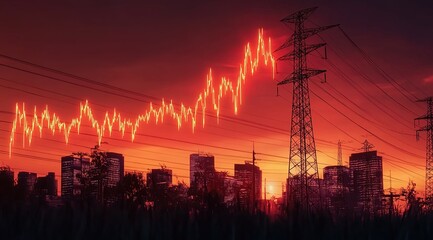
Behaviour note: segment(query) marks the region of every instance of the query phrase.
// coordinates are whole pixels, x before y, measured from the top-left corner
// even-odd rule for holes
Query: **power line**
[[[373,67],[373,69],[389,83],[390,83],[393,88],[395,89],[411,103],[418,99],[416,95],[409,91],[404,87],[397,81],[383,70],[378,64],[374,62],[370,56],[361,48],[359,46],[342,28],[341,26],[338,26],[339,29],[341,33],[342,33],[346,40],[348,40],[355,49],[360,53],[363,58],[369,65]],[[312,23],[317,26],[317,24],[316,24],[310,20],[308,20]],[[323,38],[319,33],[319,37],[323,40]],[[413,99],[409,97],[409,95],[414,98]],[[380,86],[374,85],[378,87]],[[412,86],[414,86],[413,83]],[[410,109],[405,109],[408,110]]]
[[[373,120],[375,119],[368,118],[364,115],[357,112],[352,108],[350,107],[345,103],[340,100],[330,93],[324,88],[319,88],[323,91],[329,96],[333,99],[335,100],[359,117],[372,124],[378,126],[379,129],[384,132],[382,129],[385,129],[392,132],[404,135],[414,136],[414,134],[406,133],[402,132],[398,132],[392,129],[387,127],[387,126],[375,121]],[[338,91],[341,95],[345,97],[345,99],[351,103],[355,106],[359,108],[360,108],[360,106],[352,101],[353,100],[348,99],[345,95]],[[317,87],[317,83],[313,82],[313,85],[314,83]]]
[[[410,152],[407,150],[397,146],[386,140],[374,133],[355,121],[351,118],[335,107],[323,98],[318,95],[312,90],[310,88],[311,93],[315,96],[321,100],[336,111],[341,115],[359,127],[373,136],[374,136],[379,140],[395,149],[400,151],[417,158],[422,158],[421,156],[414,153]]]
[[[331,66],[331,73],[333,68],[336,71],[335,74],[342,79],[347,83],[353,87],[352,89],[359,93],[362,97],[380,110],[380,111],[396,121],[397,122],[410,129],[411,127],[410,125],[402,122],[400,118],[400,115],[391,108],[388,107],[384,105],[383,101],[377,101],[377,99],[375,99],[375,96],[368,95],[368,91],[367,93],[357,82],[353,80],[348,76],[330,60],[326,62]],[[379,106],[381,105],[385,106],[383,107]]]
[[[384,139],[371,131],[355,121],[339,110],[334,107],[334,106],[324,99],[312,91],[310,90],[312,94],[320,99],[347,119],[368,133],[375,137],[379,140],[395,149],[400,151],[417,158],[422,158],[421,156],[408,151],[389,142]]]
[[[328,64],[338,72],[337,75],[339,75],[343,77],[346,82],[353,86],[353,85],[357,85],[352,88],[362,95],[369,101],[383,112],[388,115],[388,109],[395,114],[395,117],[391,117],[395,121],[399,122],[400,115],[395,112],[391,109],[386,106],[385,105],[385,109],[380,107],[375,103],[373,102],[371,97],[367,97],[364,93],[360,92],[364,89],[361,87],[354,81],[349,77],[340,69],[334,64],[333,65],[332,60],[327,60]],[[347,60],[347,59],[341,56],[330,46],[329,45],[329,49],[343,62],[353,70],[357,72],[360,76],[369,82],[373,84],[376,88],[381,88],[379,89],[383,92],[385,91],[365,74],[362,71],[358,70],[359,68],[354,62],[350,63]],[[408,125],[403,124],[410,129],[412,128]],[[324,38],[319,35],[319,36],[323,41],[323,39]],[[319,54],[323,59],[323,57],[319,52]],[[381,103],[383,102],[379,101],[377,102]],[[411,104],[414,101],[410,101]],[[396,100],[393,101],[398,103]],[[355,65],[356,67],[352,66]]]
[[[411,102],[418,100],[418,97],[409,91],[405,88],[397,81],[388,74],[377,64],[367,55],[365,51],[363,51],[345,31],[339,26],[339,28],[342,33],[351,44],[359,51],[366,61],[370,63],[380,75],[382,75],[384,79],[388,81],[397,91],[405,97]],[[410,96],[414,98],[411,98],[407,95],[412,95]]]

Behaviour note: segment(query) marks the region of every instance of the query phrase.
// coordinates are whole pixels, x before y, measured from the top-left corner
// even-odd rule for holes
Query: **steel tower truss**
[[[424,131],[426,132],[426,166],[425,189],[425,201],[431,206],[433,203],[433,97],[429,97],[425,99],[418,100],[418,102],[427,102],[427,112],[426,114],[415,119],[416,120],[425,120],[426,125],[416,130],[417,141],[419,138],[419,132]]]
[[[326,72],[326,70],[311,69],[307,67],[307,55],[311,52],[321,47],[325,46],[325,43],[311,44],[307,44],[306,39],[320,32],[339,25],[335,25],[312,28],[304,28],[304,22],[317,8],[315,7],[302,10],[292,14],[281,20],[285,24],[294,24],[295,28],[294,32],[276,51],[287,48],[293,45],[293,51],[282,56],[278,60],[282,61],[286,60],[293,61],[293,72],[276,85],[293,84],[293,94],[291,124],[290,151],[289,156],[288,179],[288,188],[287,195],[288,203],[294,203],[303,208],[308,209],[318,204],[320,192],[319,178],[316,151],[314,136],[309,93],[308,80],[311,77]]]

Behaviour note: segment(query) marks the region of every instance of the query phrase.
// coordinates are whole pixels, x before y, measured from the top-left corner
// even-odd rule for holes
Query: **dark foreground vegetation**
[[[371,218],[365,218],[358,216],[334,218],[325,213],[305,214],[297,212],[281,216],[268,216],[260,213],[253,214],[225,209],[220,209],[197,211],[187,210],[183,208],[159,209],[150,209],[119,207],[107,208],[65,205],[60,207],[38,206],[15,204],[3,204],[0,208],[0,223],[1,239],[433,239],[433,213],[413,213],[400,216],[383,216]]]

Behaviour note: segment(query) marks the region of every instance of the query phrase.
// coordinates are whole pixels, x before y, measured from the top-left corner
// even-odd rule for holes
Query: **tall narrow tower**
[[[433,97],[429,97],[418,101],[419,102],[427,102],[427,112],[426,114],[415,119],[416,120],[425,120],[426,122],[425,126],[421,127],[416,130],[417,140],[419,139],[419,132],[426,131],[426,167],[425,190],[425,201],[431,205],[433,202]]]
[[[338,154],[337,165],[342,166],[342,143],[339,139],[338,144]]]
[[[293,83],[293,93],[289,160],[288,175],[288,186],[287,195],[288,203],[294,203],[307,210],[317,203],[320,189],[318,176],[319,177],[313,128],[309,94],[308,79],[316,75],[327,72],[324,70],[312,69],[307,67],[307,55],[311,52],[321,47],[325,46],[325,43],[311,44],[307,44],[306,39],[324,30],[334,27],[339,25],[311,28],[304,28],[304,22],[317,8],[315,7],[302,10],[292,14],[281,20],[285,24],[294,24],[295,28],[294,32],[283,45],[276,49],[276,51],[284,49],[293,45],[293,51],[282,56],[278,60],[286,60],[293,61],[293,73],[277,84],[277,86],[286,84]]]

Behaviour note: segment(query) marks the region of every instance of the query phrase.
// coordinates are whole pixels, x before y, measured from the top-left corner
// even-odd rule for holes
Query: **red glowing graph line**
[[[174,120],[177,124],[179,130],[183,124],[190,122],[193,132],[197,124],[197,115],[201,110],[202,114],[202,125],[205,126],[206,109],[207,109],[209,100],[211,109],[215,112],[218,120],[220,113],[220,100],[227,95],[231,95],[235,115],[238,111],[238,107],[242,104],[242,87],[245,83],[249,71],[252,77],[260,64],[260,60],[263,59],[263,65],[272,67],[273,79],[275,72],[275,61],[272,55],[271,44],[271,40],[269,37],[267,46],[263,34],[263,28],[258,31],[258,40],[255,54],[249,43],[245,46],[243,62],[240,65],[237,80],[234,82],[225,77],[222,77],[219,84],[215,87],[211,68],[206,78],[206,86],[198,96],[193,106],[185,106],[182,102],[179,109],[176,109],[171,99],[168,103],[162,98],[160,106],[156,107],[150,102],[148,109],[142,114],[138,115],[135,119],[123,118],[115,108],[111,114],[107,111],[102,122],[97,120],[87,99],[84,104],[80,102],[79,116],[73,119],[69,122],[63,122],[56,113],[51,114],[47,106],[39,115],[36,106],[34,107],[33,116],[29,122],[26,111],[25,103],[20,104],[16,103],[15,114],[15,118],[12,124],[9,146],[9,157],[11,157],[12,151],[12,147],[15,141],[15,134],[20,127],[23,133],[23,147],[25,147],[27,141],[30,146],[35,129],[39,131],[39,136],[42,137],[44,127],[54,135],[56,132],[63,133],[65,142],[68,143],[71,130],[75,129],[79,135],[82,121],[86,120],[90,122],[98,137],[98,144],[102,142],[103,136],[108,132],[110,137],[116,124],[123,138],[126,131],[131,132],[131,141],[134,141],[137,131],[142,123],[148,123],[154,120],[156,124],[163,122],[166,117]]]

